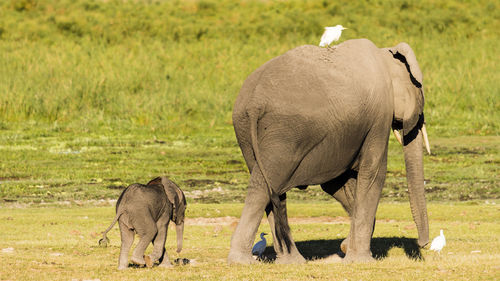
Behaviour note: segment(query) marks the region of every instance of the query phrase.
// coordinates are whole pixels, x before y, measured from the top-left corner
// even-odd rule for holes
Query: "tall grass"
[[[301,44],[317,44],[324,26],[340,23],[350,28],[343,33],[341,40],[364,37],[373,41],[379,46],[390,46],[406,40],[414,49],[424,73],[426,97],[426,116],[432,133],[443,136],[465,134],[498,135],[500,80],[496,48],[499,44],[500,4],[487,0],[464,2],[408,1],[337,1],[333,3],[326,1],[155,1],[45,0],[13,0],[0,2],[0,129],[37,124],[57,124],[62,127],[83,130],[147,128],[168,133],[202,133],[220,129],[227,133],[230,127],[232,106],[241,85],[248,74],[269,59]]]

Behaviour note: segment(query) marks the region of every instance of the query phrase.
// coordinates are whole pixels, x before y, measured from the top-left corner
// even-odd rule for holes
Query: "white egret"
[[[268,234],[264,233],[263,231],[260,235],[261,240],[254,245],[252,249],[252,255],[256,256],[261,257],[265,250],[267,246],[267,242],[264,236]]]
[[[430,250],[433,250],[439,253],[441,253],[440,252],[446,244],[446,240],[442,229],[440,231],[440,235],[433,239],[432,243],[431,244]]]
[[[348,28],[344,28],[342,25],[335,25],[337,26],[329,27],[325,27],[325,31],[322,36],[321,39],[319,46],[322,47],[329,46],[332,42],[337,41],[338,41],[341,35],[342,31],[343,30]]]

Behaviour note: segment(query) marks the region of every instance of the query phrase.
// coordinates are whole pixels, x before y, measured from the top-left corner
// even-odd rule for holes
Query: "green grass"
[[[121,272],[116,270],[120,243],[118,227],[113,228],[109,235],[111,242],[107,248],[97,247],[98,234],[107,227],[114,215],[114,206],[70,208],[2,208],[0,218],[0,249],[14,247],[13,253],[0,253],[0,279],[5,280],[54,280],[83,279],[120,280],[163,280],[167,279],[198,280],[202,279],[215,280],[298,280],[326,279],[373,280],[391,279],[404,280],[461,280],[496,279],[499,273],[498,263],[500,247],[499,233],[499,205],[429,204],[430,230],[431,237],[438,235],[440,229],[444,229],[448,242],[440,256],[424,249],[419,252],[415,247],[416,230],[412,221],[408,204],[387,203],[380,206],[371,250],[379,260],[369,264],[325,264],[325,257],[337,253],[340,243],[349,230],[349,223],[340,205],[335,204],[289,204],[291,228],[299,249],[309,261],[306,265],[277,266],[270,264],[250,266],[229,266],[225,263],[235,222],[243,204],[192,204],[187,208],[184,248],[180,254],[175,253],[175,230],[170,228],[166,248],[172,260],[179,257],[190,259],[194,264],[167,269],[155,268],[151,269],[133,268]],[[267,222],[263,221],[258,231],[270,231]],[[271,242],[265,252],[272,256]],[[330,217],[329,223],[325,222],[325,215]],[[422,259],[414,259],[420,254]]]
[[[125,131],[146,128],[171,134],[202,135],[218,129],[228,133],[233,102],[246,76],[269,59],[301,44],[317,44],[324,26],[340,23],[350,28],[343,33],[341,40],[365,37],[384,48],[405,40],[414,48],[425,77],[426,107],[425,111],[431,134],[442,136],[471,135],[498,135],[500,79],[497,63],[496,50],[499,43],[500,7],[497,2],[488,0],[460,2],[412,1],[371,1],[354,3],[350,1],[242,1],[103,1],[91,0],[63,1],[11,0],[0,3],[0,127],[14,129],[25,124],[47,124],[79,132],[100,131]]]
[[[500,40],[500,4],[490,0],[466,1],[314,1],[263,1],[65,0],[9,0],[0,2],[0,232],[0,248],[14,247],[14,253],[0,253],[0,280],[100,279],[105,280],[223,279],[270,280],[324,279],[375,280],[495,279],[499,277],[498,202],[500,193],[499,80],[497,51]],[[412,45],[424,74],[425,112],[433,155],[425,156],[426,197],[429,203],[430,230],[433,238],[443,227],[449,242],[441,258],[423,249],[424,260],[413,261],[415,231],[408,208],[405,173],[401,148],[391,136],[387,178],[371,250],[380,260],[372,264],[324,264],[313,257],[333,254],[349,230],[348,221],[339,205],[316,186],[288,193],[292,230],[300,250],[312,261],[303,266],[228,266],[225,262],[235,221],[240,214],[248,180],[248,173],[235,139],[231,121],[232,105],[245,78],[260,65],[294,47],[305,44],[317,44],[324,26],[336,24],[348,27],[340,39],[367,38],[382,48],[404,41]],[[121,273],[115,270],[119,248],[119,235],[116,227],[111,233],[111,247],[97,248],[98,233],[105,229],[113,216],[113,201],[125,186],[135,182],[144,182],[164,173],[181,186],[188,198],[187,214],[193,223],[186,227],[185,249],[180,256],[195,260],[197,264],[171,269],[131,269]],[[179,257],[173,250],[173,235],[169,235],[167,247],[173,258]],[[269,231],[266,223],[259,230]]]
[[[185,191],[189,202],[205,203],[244,202],[249,174],[234,136],[226,138],[227,131],[201,137],[174,136],[146,131],[119,135],[113,132],[109,134],[88,134],[82,135],[50,128],[43,128],[24,131],[4,131],[0,138],[0,151],[2,158],[0,165],[0,201],[27,204],[47,203],[52,204],[62,201],[79,205],[89,200],[101,200],[116,199],[124,187],[136,182],[145,183],[158,175],[167,175]],[[435,138],[431,136],[432,155],[424,155],[427,200],[461,201],[498,199],[500,194],[499,162],[500,137],[481,137]],[[407,202],[405,170],[401,146],[391,137],[388,160],[388,170],[382,200]],[[295,190],[289,191],[289,200],[299,202],[329,201],[334,200],[315,185],[304,191]]]
[[[363,37],[370,39],[380,46],[390,46],[406,40],[414,48],[425,77],[426,106],[425,112],[434,155],[425,157],[428,198],[432,200],[465,200],[498,198],[499,186],[499,80],[496,52],[499,41],[499,3],[486,0],[466,2],[402,1],[335,2],[319,1],[96,1],[91,0],[63,1],[12,0],[0,2],[0,141],[0,200],[22,203],[31,203],[116,198],[122,187],[135,182],[144,182],[160,174],[167,174],[187,191],[194,202],[242,202],[248,177],[231,125],[232,104],[246,76],[269,59],[301,44],[317,44],[323,26],[340,23],[348,27],[341,40]],[[387,181],[383,197],[393,200],[407,200],[401,149],[391,140]],[[314,186],[305,192],[291,192],[291,200],[325,201],[330,199]],[[472,135],[489,136],[485,138],[467,137]]]

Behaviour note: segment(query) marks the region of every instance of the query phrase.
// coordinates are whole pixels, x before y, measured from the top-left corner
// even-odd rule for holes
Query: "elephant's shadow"
[[[374,258],[378,260],[384,259],[388,256],[388,252],[393,248],[402,248],[408,258],[415,260],[421,260],[423,259],[421,251],[416,239],[400,237],[386,237],[382,238],[373,238],[371,241],[371,251]],[[306,260],[313,260],[326,258],[335,254],[337,254],[341,257],[345,256],[340,250],[340,246],[343,239],[335,239],[333,240],[309,240],[296,242],[297,248]],[[268,246],[264,254],[265,260],[272,262],[276,259],[276,254],[272,246]]]

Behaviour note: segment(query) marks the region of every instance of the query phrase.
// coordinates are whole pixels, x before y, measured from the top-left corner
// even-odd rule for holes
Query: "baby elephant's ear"
[[[176,190],[178,201],[178,205],[175,206],[175,208],[174,212],[176,212],[176,219],[173,221],[178,225],[184,223],[185,212],[187,203],[183,192],[177,185],[175,185],[176,187],[175,192]]]
[[[153,179],[146,184],[148,185],[162,185],[162,181],[161,177],[157,177]]]
[[[184,194],[180,188],[173,182],[166,177],[161,177],[161,182],[167,195],[168,199],[174,208],[173,213],[172,221],[174,221],[177,225],[182,223],[184,220],[184,214],[186,207],[186,202]]]

